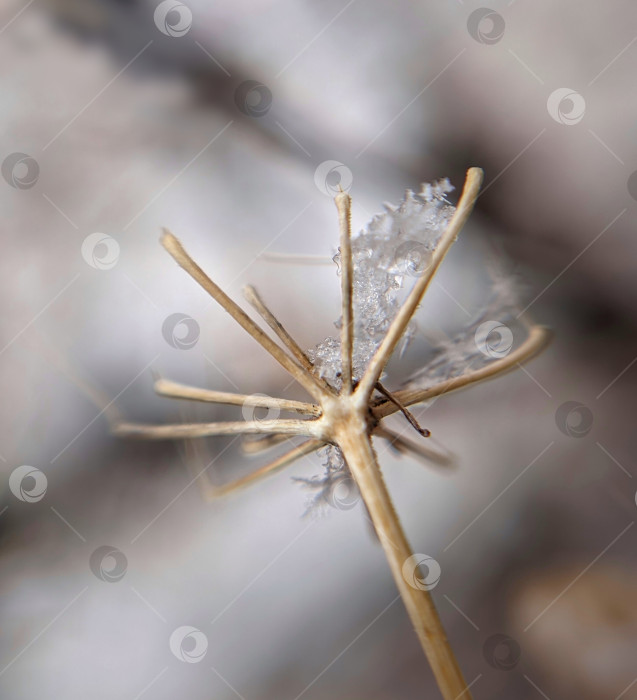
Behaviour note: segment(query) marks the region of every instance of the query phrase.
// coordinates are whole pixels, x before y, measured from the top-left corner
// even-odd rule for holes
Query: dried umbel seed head
[[[428,592],[441,576],[434,558],[413,554],[397,516],[380,471],[371,437],[381,437],[399,452],[446,464],[446,458],[387,429],[383,420],[400,410],[421,435],[426,436],[407,407],[507,371],[537,353],[549,338],[545,330],[522,321],[528,333],[523,343],[503,350],[486,336],[476,343],[476,328],[470,328],[461,339],[449,343],[450,352],[425,366],[425,384],[391,392],[380,381],[388,361],[410,329],[414,315],[434,275],[468,217],[480,190],[482,170],[470,168],[463,191],[455,210],[444,198],[451,188],[447,181],[424,187],[418,195],[408,192],[401,204],[374,218],[365,230],[351,240],[349,195],[340,191],[335,198],[339,218],[342,309],[339,339],[329,338],[308,354],[298,345],[253,288],[246,288],[246,297],[278,339],[277,343],[205,274],[174,236],[166,231],[161,242],[178,264],[312,396],[312,402],[294,401],[262,395],[242,395],[191,387],[160,379],[155,386],[161,395],[244,407],[244,420],[159,426],[116,423],[117,434],[152,439],[187,439],[215,435],[261,435],[250,447],[253,454],[294,437],[304,439],[254,473],[213,491],[212,496],[225,494],[279,470],[306,455],[326,447],[324,477],[306,481],[328,505],[343,511],[354,506],[360,496],[389,562],[393,576],[445,700],[470,699],[469,690],[456,661]],[[181,628],[170,646],[174,653],[188,663],[202,659],[208,642],[195,628]],[[401,302],[395,295],[409,277],[415,280]],[[481,324],[498,318],[493,305],[486,305],[487,318],[478,319]],[[482,359],[476,369],[464,361],[468,352]],[[188,637],[196,651],[185,650],[181,642]],[[501,318],[499,338],[509,341]],[[278,418],[278,410],[295,414],[294,418]],[[264,417],[254,414],[253,408],[267,409]],[[423,250],[415,257],[413,242]]]

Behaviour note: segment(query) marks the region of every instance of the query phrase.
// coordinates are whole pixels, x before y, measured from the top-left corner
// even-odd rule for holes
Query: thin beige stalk
[[[248,284],[243,290],[245,298],[266,322],[300,365],[315,377],[325,392],[333,395],[335,393],[332,387],[323,379],[313,374],[313,364],[305,352],[289,333],[278,319],[267,306],[255,288]]]
[[[434,465],[442,467],[448,467],[455,466],[454,461],[450,454],[446,454],[442,453],[418,443],[411,441],[379,424],[372,435],[385,439],[401,454],[414,457],[428,466]]]
[[[480,168],[470,168],[467,173],[464,188],[456,209],[433,253],[430,266],[423,272],[392,322],[382,342],[372,357],[356,390],[360,394],[362,403],[369,398],[399,340],[405,331],[422,298],[442,261],[468,218],[477,198],[484,174]]]
[[[422,647],[430,664],[444,700],[456,700],[461,697],[471,698],[466,683],[446,636],[429,591],[415,588],[406,581],[403,575],[403,566],[414,554],[407,540],[386,488],[363,418],[356,417],[341,424],[338,430],[338,443],[364,500],[388,561],[392,574]]]
[[[529,361],[545,348],[552,336],[551,330],[541,326],[534,326],[530,328],[528,337],[522,345],[501,359],[488,364],[482,368],[439,383],[426,389],[406,389],[393,392],[393,396],[398,398],[403,405],[410,406],[461,389],[488,379],[502,375]],[[375,417],[379,419],[389,416],[398,411],[398,407],[388,400],[373,407],[372,411]]]
[[[296,342],[276,317],[267,306],[255,288],[251,285],[246,285],[243,290],[244,297],[266,322],[267,324],[275,333],[299,363],[309,371],[311,371],[313,366],[306,353]]]
[[[165,439],[184,439],[220,435],[263,434],[274,434],[299,435],[313,438],[315,432],[312,428],[314,421],[308,420],[276,419],[274,420],[226,422],[182,424],[151,425],[131,423],[119,423],[112,431],[117,435],[123,437],[160,440]]]
[[[249,455],[256,455],[271,449],[290,439],[288,435],[282,435],[274,434],[272,435],[267,435],[257,438],[248,438],[242,441],[241,447],[243,453]]]
[[[161,241],[162,245],[183,269],[209,293],[235,320],[243,328],[307,390],[314,398],[319,400],[325,395],[325,391],[316,377],[295,362],[255,324],[249,316],[209,278],[188,254],[175,236],[165,229]]]
[[[168,397],[205,402],[229,405],[257,407],[295,412],[306,415],[315,416],[320,415],[320,407],[314,404],[259,395],[248,395],[210,390],[186,385],[162,378],[155,381],[154,388],[157,394]]]
[[[338,212],[340,239],[341,294],[342,298],[341,339],[341,368],[343,395],[349,395],[352,391],[352,364],[354,329],[353,324],[353,292],[352,288],[353,272],[353,267],[351,241],[351,198],[347,193],[341,192],[335,196],[335,202]]]
[[[302,457],[311,453],[321,446],[322,443],[318,440],[310,439],[300,445],[293,448],[283,454],[257,470],[239,479],[219,487],[213,487],[208,494],[212,498],[217,498],[242,489],[265,477],[270,476],[291,464]]]

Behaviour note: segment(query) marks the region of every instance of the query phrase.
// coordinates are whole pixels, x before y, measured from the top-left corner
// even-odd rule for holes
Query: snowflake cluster
[[[454,189],[446,178],[432,184],[425,184],[417,194],[408,189],[399,206],[385,204],[385,212],[376,215],[366,227],[352,238],[354,332],[353,379],[360,379],[400,307],[401,292],[429,266],[434,251],[455,210],[445,196]],[[489,295],[477,313],[458,335],[448,337],[434,345],[418,371],[406,381],[407,388],[422,388],[484,366],[494,359],[476,339],[481,326],[493,319],[499,319],[501,329],[507,333],[516,328],[517,293],[515,277],[494,259],[488,269],[490,280]],[[310,510],[328,504],[342,509],[354,500],[356,488],[339,448],[328,445],[322,452],[325,461],[323,473],[311,479],[299,479],[317,495],[310,501]],[[339,390],[341,383],[340,338],[330,336],[311,349],[308,354],[320,376]],[[340,257],[338,253],[333,260],[339,265]],[[404,338],[409,341],[409,328]],[[340,329],[340,319],[334,325]]]
[[[324,459],[323,465],[324,469],[322,474],[309,478],[298,477],[293,479],[315,494],[308,499],[306,513],[311,514],[324,512],[326,507],[330,506],[346,510],[349,503],[355,504],[359,496],[357,487],[350,474],[344,458],[339,448],[333,445],[328,445],[316,452]]]
[[[407,280],[414,280],[430,263],[432,254],[455,209],[446,199],[446,195],[454,189],[446,178],[432,184],[425,184],[417,194],[408,189],[399,206],[385,204],[385,212],[376,215],[366,227],[352,238],[354,334],[353,369],[354,378],[359,379],[399,309],[398,297]],[[333,386],[339,388],[341,371],[340,342],[339,337],[328,337],[308,352],[317,372]],[[341,259],[338,253],[334,259],[338,265]],[[335,325],[340,328],[340,319]]]
[[[353,370],[354,379],[359,379],[399,310],[399,293],[409,281],[414,281],[431,262],[431,257],[455,209],[445,198],[454,188],[445,177],[433,184],[423,184],[419,193],[408,190],[399,206],[384,204],[385,211],[375,216],[364,229],[352,238],[354,331]],[[338,493],[342,492],[347,470],[343,457],[337,447],[329,446],[325,449],[324,473],[310,480],[302,480],[306,486],[318,493],[311,505],[316,506],[334,501],[340,503]],[[341,365],[340,338],[330,336],[307,352],[320,376],[336,388],[340,388]],[[340,265],[340,253],[333,260]],[[334,325],[340,330],[341,318]]]

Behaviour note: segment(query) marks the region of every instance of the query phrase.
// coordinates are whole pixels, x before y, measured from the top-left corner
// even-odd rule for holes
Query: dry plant
[[[433,277],[467,219],[477,199],[483,175],[479,168],[470,168],[456,209],[445,204],[444,227],[437,236],[427,265],[402,303],[394,312],[379,341],[363,352],[360,340],[356,351],[357,336],[355,293],[356,285],[350,225],[351,198],[343,191],[335,197],[340,229],[340,259],[342,303],[338,372],[329,379],[292,338],[252,287],[245,288],[246,297],[282,344],[278,344],[207,276],[174,235],[166,231],[160,242],[181,267],[201,285],[313,398],[313,403],[260,396],[250,396],[190,387],[160,378],[154,387],[162,396],[221,404],[254,406],[295,413],[301,417],[280,419],[167,425],[147,425],[120,423],[114,427],[117,435],[150,439],[186,439],[216,435],[264,435],[262,439],[251,441],[252,452],[283,442],[288,436],[301,436],[306,440],[252,474],[216,490],[214,495],[223,495],[289,465],[297,459],[327,445],[339,451],[362,496],[409,615],[445,700],[467,699],[471,696],[426,586],[416,586],[404,576],[404,567],[413,561],[414,554],[408,542],[384,482],[371,437],[383,437],[401,452],[427,459],[444,459],[439,455],[385,428],[383,419],[401,411],[422,436],[429,432],[419,427],[408,407],[503,373],[534,356],[547,343],[548,331],[525,320],[526,339],[519,347],[495,361],[425,387],[410,387],[392,392],[380,384],[381,375],[411,321]]]

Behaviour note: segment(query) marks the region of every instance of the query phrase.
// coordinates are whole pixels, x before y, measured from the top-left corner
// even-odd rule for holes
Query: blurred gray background
[[[241,698],[245,700],[437,697],[433,680],[362,507],[305,514],[309,494],[289,477],[319,474],[322,460],[313,456],[233,497],[209,503],[201,496],[203,477],[220,484],[259,467],[264,458],[248,459],[231,440],[205,440],[193,446],[123,442],[110,437],[106,416],[115,405],[129,419],[161,422],[236,417],[239,412],[160,399],[152,393],[152,372],[205,387],[303,398],[280,369],[180,270],[157,243],[162,225],[170,228],[217,282],[237,300],[245,283],[254,283],[305,348],[331,335],[338,312],[338,279],[332,266],[272,263],[263,252],[332,257],[338,236],[330,193],[339,181],[351,187],[356,228],[409,187],[447,175],[458,188],[468,166],[485,168],[485,193],[425,303],[424,335],[472,313],[488,255],[508,256],[527,284],[525,303],[536,320],[555,329],[553,345],[527,368],[415,411],[437,440],[456,454],[459,467],[446,475],[380,449],[384,473],[414,550],[438,559],[443,575],[433,594],[475,698],[637,698],[637,607],[634,398],[637,375],[635,251],[637,7],[627,0],[604,3],[538,0],[419,2],[335,2],[83,0],[11,0],[0,8],[2,268],[3,319],[0,338],[2,499],[0,688],[14,700],[38,698]],[[165,320],[177,312],[196,319],[200,334],[187,350],[166,341]],[[174,653],[176,633],[187,653],[207,652],[198,663],[185,663]],[[394,363],[390,385],[400,386],[400,365]]]

